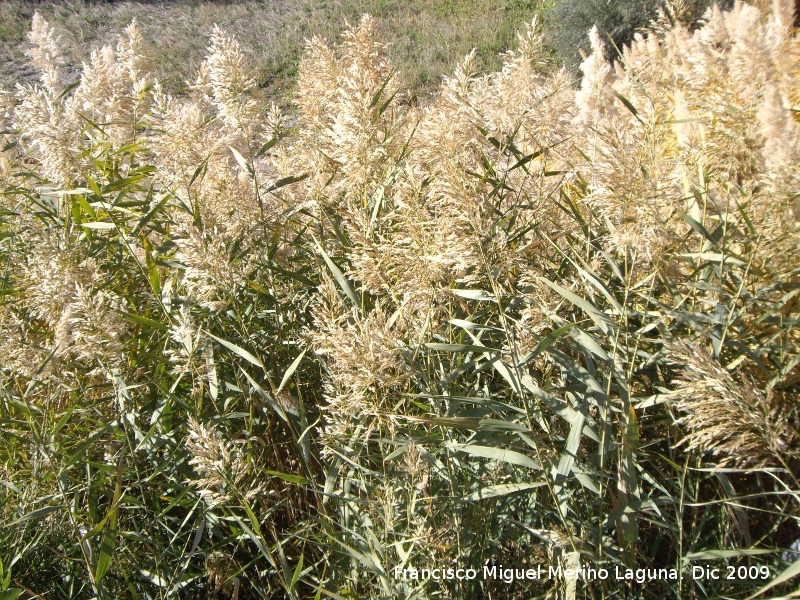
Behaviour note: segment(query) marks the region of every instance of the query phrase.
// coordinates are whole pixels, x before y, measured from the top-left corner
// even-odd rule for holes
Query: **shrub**
[[[724,8],[730,8],[733,4],[733,0],[723,0],[719,3],[712,0],[696,0],[668,4],[661,0],[629,0],[598,2],[590,0],[559,0],[551,6],[546,15],[549,25],[548,32],[548,42],[554,49],[558,58],[571,71],[577,73],[582,51],[587,52],[591,49],[587,32],[595,26],[602,40],[612,48],[621,49],[632,41],[635,33],[645,28],[658,17],[660,11],[668,5],[673,15],[684,23],[697,25],[704,14],[712,5],[718,4]],[[616,53],[612,50],[608,59],[617,59]]]

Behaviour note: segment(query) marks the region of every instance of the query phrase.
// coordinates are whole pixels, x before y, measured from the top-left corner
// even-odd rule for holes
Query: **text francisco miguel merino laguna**
[[[564,568],[559,565],[540,565],[529,568],[515,568],[494,564],[487,564],[482,569],[445,567],[416,569],[397,566],[392,569],[394,579],[413,580],[475,580],[480,575],[482,579],[501,580],[509,584],[519,580],[575,579],[592,580],[626,580],[641,583],[654,580],[679,580],[678,569],[656,568],[648,568],[630,569],[618,566],[612,569],[590,567]]]

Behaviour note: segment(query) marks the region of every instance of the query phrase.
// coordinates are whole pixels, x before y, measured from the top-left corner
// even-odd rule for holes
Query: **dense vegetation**
[[[350,0],[309,2],[305,0],[239,0],[225,3],[196,0],[134,2],[91,0],[0,0],[0,78],[8,82],[35,82],[37,75],[25,57],[29,24],[36,9],[60,30],[66,80],[71,83],[80,76],[80,66],[93,50],[113,41],[134,18],[143,30],[142,46],[148,60],[148,69],[170,93],[184,92],[204,54],[208,37],[216,24],[238,40],[260,91],[257,96],[279,101],[286,110],[291,110],[291,96],[306,39],[315,36],[332,41],[365,12],[374,16],[389,59],[403,85],[415,99],[425,100],[437,91],[442,75],[451,71],[469,50],[476,49],[476,67],[483,73],[501,68],[500,54],[513,46],[517,28],[538,15],[544,17],[546,50],[553,55],[552,66],[565,65],[579,81],[581,53],[590,51],[588,32],[595,24],[603,41],[610,45],[610,56],[630,42],[636,32],[648,26],[664,5],[663,0],[616,0],[608,3],[591,0],[412,0]],[[684,0],[673,4],[672,16],[690,27],[699,27],[712,0]],[[732,7],[732,0],[718,2],[725,8]]]
[[[60,30],[65,73],[71,82],[92,50],[111,43],[134,18],[142,29],[142,43],[150,72],[172,93],[184,91],[205,54],[208,40],[215,24],[237,39],[262,96],[281,102],[291,110],[291,96],[306,38],[317,36],[333,42],[351,23],[356,24],[364,12],[375,17],[380,35],[387,46],[387,54],[406,88],[422,98],[434,93],[445,73],[451,72],[466,53],[475,47],[480,69],[488,71],[500,68],[499,53],[511,47],[520,24],[531,20],[543,6],[539,0],[293,0],[236,0],[224,3],[195,0],[134,2],[77,0],[0,0],[0,80],[7,82],[33,82],[37,76],[26,61],[27,34],[35,9]]]
[[[311,39],[299,67],[291,120],[275,105],[263,111],[256,77],[236,40],[218,27],[188,90],[171,94],[148,70],[143,31],[132,23],[115,43],[93,53],[73,85],[61,35],[37,12],[32,21],[30,58],[41,79],[4,96],[5,143],[0,166],[0,332],[0,597],[93,598],[428,598],[627,598],[792,597],[800,556],[789,549],[800,535],[799,343],[800,46],[790,2],[776,1],[771,12],[737,3],[730,12],[711,9],[704,27],[690,30],[669,7],[611,65],[609,49],[594,29],[578,90],[570,73],[553,67],[537,21],[522,30],[498,72],[480,76],[471,52],[424,107],[409,101],[371,17],[344,32],[338,46]],[[510,582],[484,575],[483,566],[605,568],[609,579],[548,578]],[[403,569],[476,568],[476,579],[425,580],[403,575]],[[721,579],[693,577],[694,567],[721,568]],[[637,582],[641,567],[664,574]]]
[[[547,10],[547,17],[551,25],[548,37],[548,42],[562,62],[572,71],[577,73],[582,51],[588,51],[590,41],[588,35],[589,30],[596,26],[603,40],[614,48],[619,49],[630,43],[636,33],[645,28],[655,19],[666,4],[663,0],[617,0],[605,2],[598,2],[590,0],[558,0]],[[671,3],[670,17],[677,19],[691,27],[699,26],[703,21],[706,12],[712,5],[716,4],[725,9],[732,8],[733,0],[723,0],[715,2],[708,0],[691,0]]]

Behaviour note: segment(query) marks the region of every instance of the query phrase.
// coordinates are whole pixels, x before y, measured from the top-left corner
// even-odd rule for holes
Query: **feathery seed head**
[[[241,451],[229,440],[225,440],[214,428],[198,422],[193,416],[189,419],[189,434],[185,445],[191,456],[189,462],[201,478],[190,480],[191,485],[197,488],[211,506],[222,504],[231,500],[237,491],[247,498],[253,497],[260,488],[243,489],[247,475],[247,468],[245,459]]]
[[[43,85],[49,94],[56,95],[60,92],[61,82],[60,68],[64,63],[63,41],[52,26],[45,20],[37,10],[33,15],[31,29],[27,37],[33,46],[27,52],[33,66],[40,72]]]
[[[770,409],[767,397],[750,381],[736,381],[731,374],[712,358],[708,351],[695,345],[677,343],[670,345],[670,359],[680,370],[676,383],[676,390],[671,394],[677,403],[677,409],[686,415],[677,421],[689,431],[682,442],[690,449],[709,452],[719,459],[721,465],[731,464],[742,467],[781,464],[776,458],[786,457],[790,447],[786,440],[780,416]]]
[[[233,38],[225,34],[222,29],[215,25],[213,31],[207,57],[201,67],[195,87],[205,92],[216,108],[220,117],[231,127],[249,130],[258,120],[256,101],[250,97],[255,87],[255,81],[250,75],[245,57],[238,42]]]

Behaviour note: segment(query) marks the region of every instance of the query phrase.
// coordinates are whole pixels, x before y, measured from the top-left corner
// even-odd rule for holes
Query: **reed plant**
[[[793,598],[800,495],[798,384],[798,178],[800,174],[798,42],[791,2],[776,0],[767,12],[739,2],[728,13],[712,7],[702,28],[691,31],[666,10],[613,61],[596,30],[578,90],[568,72],[551,68],[538,22],[525,26],[499,72],[481,76],[471,53],[424,108],[410,103],[369,16],[334,45],[312,38],[300,66],[292,119],[254,100],[257,84],[238,41],[217,27],[188,94],[171,95],[148,73],[137,23],[85,63],[79,83],[66,83],[57,31],[38,14],[32,22],[30,57],[42,80],[5,93],[0,228],[2,258],[0,379],[0,597],[95,598],[429,598]],[[542,566],[608,569],[608,579],[519,579],[487,574]],[[414,577],[419,569],[475,568],[475,579]],[[734,568],[733,579],[695,578],[695,567]]]

